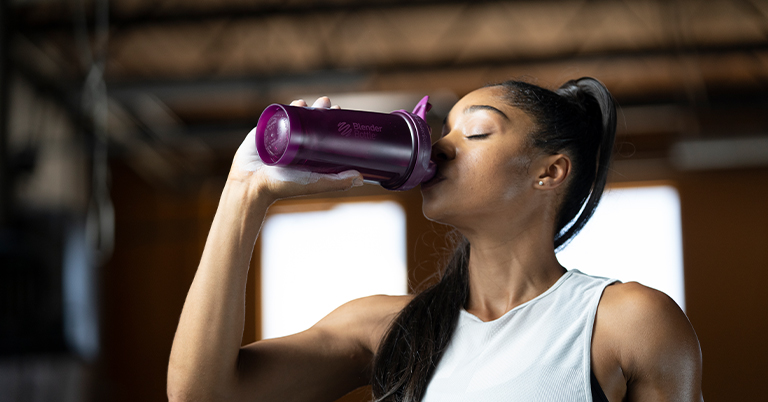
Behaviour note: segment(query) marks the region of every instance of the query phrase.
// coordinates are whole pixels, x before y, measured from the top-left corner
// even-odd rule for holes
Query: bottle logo
[[[340,122],[337,126],[339,134],[345,137],[352,137],[364,139],[375,139],[380,132],[381,134],[383,127],[381,126],[377,126],[373,124],[369,125],[365,125],[357,123],[350,124],[346,122]]]
[[[338,133],[345,137],[348,137],[352,135],[352,128],[349,123],[344,122],[339,122],[341,123],[338,123]]]

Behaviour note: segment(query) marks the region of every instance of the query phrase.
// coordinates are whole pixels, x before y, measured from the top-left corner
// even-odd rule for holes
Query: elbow
[[[213,372],[200,372],[187,370],[170,364],[168,371],[166,389],[167,398],[171,402],[212,401],[221,400],[233,400],[233,396],[234,387],[231,382],[214,375],[212,377]]]
[[[216,392],[219,390],[209,389],[205,389],[197,387],[187,387],[168,384],[167,389],[167,397],[169,402],[191,402],[229,400],[234,400],[233,395],[230,393]]]
[[[186,402],[194,400],[194,399],[184,388],[168,383],[166,393],[167,391],[167,397],[169,402]]]
[[[190,382],[174,382],[169,379],[166,390],[167,396],[169,402],[184,402],[221,400],[222,398],[216,396],[215,390],[207,389],[204,387],[196,386]]]
[[[188,376],[186,376],[170,364],[168,371],[166,389],[167,397],[170,402],[186,402],[196,400],[204,400],[195,396],[194,390],[190,385],[191,381],[188,380]]]
[[[194,399],[188,396],[183,393],[178,392],[169,386],[167,390],[167,397],[169,402],[186,402],[194,400]]]
[[[168,368],[166,388],[167,397],[170,402],[183,402],[213,400],[210,395],[206,395],[206,390],[212,391],[205,386],[203,381],[195,375],[194,371],[186,370],[182,367],[175,365],[171,362]]]

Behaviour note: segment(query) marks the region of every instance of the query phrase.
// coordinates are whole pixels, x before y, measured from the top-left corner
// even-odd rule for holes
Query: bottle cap
[[[400,110],[392,112],[392,114],[401,115],[407,122],[413,134],[413,145],[410,174],[406,174],[406,179],[402,184],[398,184],[392,187],[384,187],[390,190],[404,191],[415,187],[421,183],[430,180],[436,173],[436,165],[431,160],[431,128],[426,122],[426,113],[433,107],[428,102],[430,97],[425,95],[411,113],[405,110]]]

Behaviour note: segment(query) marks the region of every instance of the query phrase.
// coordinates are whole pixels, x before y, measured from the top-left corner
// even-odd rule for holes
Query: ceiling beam
[[[217,6],[197,9],[190,7],[186,9],[170,11],[157,11],[151,4],[146,11],[127,15],[122,14],[113,7],[110,13],[110,24],[116,29],[134,29],[160,25],[165,26],[223,20],[233,21],[246,20],[258,21],[278,17],[301,17],[311,15],[320,16],[339,13],[378,12],[396,9],[404,10],[421,7],[459,5],[475,5],[504,2],[513,3],[521,1],[485,0],[392,0],[388,1],[357,1],[330,3],[312,2],[297,7],[296,3],[285,5],[278,3],[265,4],[254,2],[252,6],[232,5]],[[32,17],[36,10],[48,7],[57,8],[66,7],[63,1],[57,4],[22,3],[16,6],[13,11],[20,18],[19,31],[25,34],[47,34],[72,31],[72,23],[69,13],[50,12],[46,18]],[[89,29],[93,29],[92,15],[87,18]],[[545,0],[549,2],[556,2],[559,0]]]
[[[285,93],[342,92],[397,90],[421,91],[448,88],[460,95],[488,83],[518,77],[533,76],[545,85],[554,85],[578,75],[592,75],[614,86],[617,94],[629,103],[647,103],[670,102],[670,97],[681,96],[692,85],[712,89],[722,80],[737,93],[763,96],[768,87],[768,67],[763,60],[768,60],[768,44],[755,44],[736,47],[729,46],[683,51],[628,51],[607,55],[579,55],[567,57],[515,58],[422,66],[409,64],[348,70],[312,71],[303,73],[257,74],[246,76],[190,79],[108,80],[110,95],[123,100],[139,94],[151,93],[162,98],[200,97],[218,94],[242,95],[254,98],[270,99]],[[738,62],[742,71],[735,71],[731,66]],[[680,60],[689,60],[688,65]]]

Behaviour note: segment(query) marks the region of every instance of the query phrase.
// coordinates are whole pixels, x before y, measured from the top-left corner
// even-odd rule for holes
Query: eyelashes
[[[491,134],[487,134],[487,133],[485,134],[479,134],[467,136],[465,138],[474,140],[481,139],[488,137]]]
[[[482,134],[478,134],[470,135],[463,137],[466,139],[477,140],[482,139],[487,137],[492,133],[484,133]],[[447,136],[450,132],[450,130],[444,130],[440,137],[440,139],[441,139]]]

